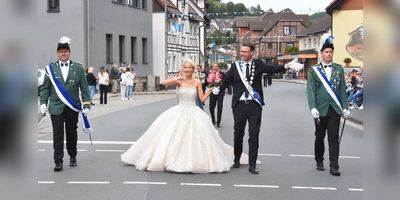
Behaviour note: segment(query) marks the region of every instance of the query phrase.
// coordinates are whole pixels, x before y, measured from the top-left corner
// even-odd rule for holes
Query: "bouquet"
[[[218,71],[214,70],[210,73],[209,74],[207,80],[209,84],[209,87],[218,87],[222,80],[222,76]]]
[[[210,73],[209,74],[207,80],[209,83],[208,87],[213,88],[213,94],[217,95],[218,93],[219,95],[219,84],[220,84],[222,80],[222,76],[218,71],[214,70]]]

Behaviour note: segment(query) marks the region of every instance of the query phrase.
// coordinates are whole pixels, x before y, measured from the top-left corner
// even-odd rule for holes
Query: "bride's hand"
[[[213,88],[207,87],[206,89],[206,93],[211,93],[212,89]]]

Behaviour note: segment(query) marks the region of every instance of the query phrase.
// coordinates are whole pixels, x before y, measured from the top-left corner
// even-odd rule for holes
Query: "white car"
[[[45,75],[45,70],[41,69],[38,69],[38,96],[40,93],[40,87],[43,83]]]

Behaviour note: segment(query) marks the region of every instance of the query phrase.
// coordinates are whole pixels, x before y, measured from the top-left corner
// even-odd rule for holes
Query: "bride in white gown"
[[[203,93],[201,81],[193,77],[195,66],[194,61],[188,60],[184,64],[183,73],[175,77],[162,82],[163,85],[171,85],[176,84],[178,88],[178,95],[179,103],[162,113],[152,124],[148,129],[126,152],[121,155],[121,160],[125,163],[135,166],[138,170],[159,171],[169,171],[183,173],[198,173],[227,172],[233,164],[233,160],[232,147],[226,145],[219,135],[207,114],[196,105],[196,97],[199,96],[200,100],[204,102],[208,97],[212,89],[207,89],[206,94]],[[241,161],[247,162],[246,156],[242,157]]]

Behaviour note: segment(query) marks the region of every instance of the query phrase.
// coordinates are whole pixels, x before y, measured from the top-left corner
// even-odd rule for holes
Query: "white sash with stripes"
[[[335,92],[332,88],[332,85],[325,75],[321,70],[321,69],[316,66],[313,67],[317,75],[320,79],[324,86],[326,90],[333,99],[337,104],[342,111],[342,105],[341,105],[339,96],[336,91]]]
[[[49,73],[49,78],[53,85],[58,96],[63,103],[76,112],[79,112],[80,112],[80,113],[83,125],[83,129],[84,133],[93,133],[93,130],[88,120],[87,116],[84,115],[81,111],[83,110],[83,104],[82,107],[79,107],[69,95],[65,89],[62,85],[55,77],[52,65],[50,64],[46,66],[46,68]]]
[[[242,63],[239,61],[237,61],[236,64],[239,75],[241,79],[247,90],[253,99],[254,100],[262,106],[263,99],[262,98],[257,92],[248,82],[243,75],[242,70]],[[254,62],[254,61],[255,60],[251,61]]]

